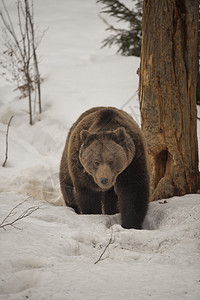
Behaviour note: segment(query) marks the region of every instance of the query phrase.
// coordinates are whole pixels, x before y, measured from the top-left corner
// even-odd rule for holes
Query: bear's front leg
[[[118,197],[119,205],[119,209],[121,216],[122,223],[122,227],[129,229],[133,228],[134,229],[142,229],[142,223],[146,214],[148,207],[148,187],[147,189],[143,186],[135,186],[133,187],[129,186],[123,187],[119,185],[117,185],[115,189]]]
[[[81,213],[84,214],[100,214],[102,213],[101,204],[101,194],[102,193],[93,191],[88,188],[79,187],[74,190],[76,190],[75,195],[75,199]]]
[[[117,204],[118,204],[118,199],[116,194],[115,193],[113,188],[109,190],[102,193],[103,198],[102,203],[103,201],[103,206],[104,214],[112,215],[117,213],[118,212],[119,212]]]

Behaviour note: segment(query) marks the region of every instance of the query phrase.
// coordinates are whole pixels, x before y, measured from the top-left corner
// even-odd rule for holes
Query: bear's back
[[[107,131],[114,130],[120,127],[124,127],[129,133],[129,131],[134,132],[139,134],[140,130],[138,125],[130,115],[124,111],[113,107],[95,107],[88,110],[81,115],[73,125],[70,131],[69,135],[73,133],[74,134],[79,134],[81,130],[86,129],[84,130],[88,130],[92,133],[98,132],[101,131]]]

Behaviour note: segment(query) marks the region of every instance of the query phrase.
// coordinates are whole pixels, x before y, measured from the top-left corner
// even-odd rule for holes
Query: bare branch
[[[110,24],[109,23],[106,19],[101,16],[103,15],[98,14],[100,15],[98,15],[101,20],[108,26],[108,28],[116,32],[117,33],[121,33],[121,30],[120,29],[116,29],[115,27]]]
[[[113,242],[113,228],[111,228],[111,235],[109,241],[103,250],[100,256],[96,262],[93,264],[96,264],[100,262],[102,260],[104,260],[102,258],[104,254],[108,248]]]
[[[13,33],[15,37],[16,37],[16,36],[13,24],[9,14],[6,6],[4,0],[2,0],[3,5],[4,9],[4,10],[6,13],[7,18],[9,22],[6,21],[5,18],[3,19],[5,20],[4,23],[4,24],[8,26],[9,31]]]
[[[7,126],[6,139],[6,148],[5,159],[2,165],[4,167],[5,167],[8,157],[8,137],[9,129],[13,116],[11,116]]]
[[[5,218],[6,219],[2,219],[4,220],[0,223],[0,228],[4,222],[5,224],[5,222],[10,216],[14,216],[13,215],[14,210],[20,206],[26,201],[30,198],[30,196],[28,197],[23,201],[14,207]],[[15,212],[14,214],[16,214]]]
[[[35,77],[35,82],[37,86],[38,95],[39,107],[39,113],[43,112],[42,111],[41,102],[41,91],[40,84],[41,80],[40,79],[40,75],[38,65],[38,61],[36,53],[35,38],[35,33],[33,19],[33,1],[32,4],[32,14],[31,16],[29,4],[28,0],[25,0],[25,1],[27,16],[28,17],[31,30],[32,40],[32,47],[34,63],[36,78]]]
[[[23,201],[14,207],[4,219],[0,224],[0,228],[6,230],[5,227],[10,226],[15,227],[13,228],[20,229],[16,227],[16,223],[25,218],[29,216],[36,211],[42,207],[40,206],[36,206],[30,207],[26,210],[20,214],[14,220],[10,221],[7,220],[12,216],[13,216],[13,213],[16,214],[15,210],[30,198],[30,196]]]
[[[2,4],[0,11],[0,18],[4,25],[3,31],[5,40],[4,45],[7,49],[0,53],[4,60],[0,61],[0,65],[3,69],[2,75],[5,77],[8,73],[12,76],[10,80],[15,82],[23,97],[28,96],[29,110],[29,116],[30,124],[33,125],[32,106],[32,93],[35,89],[35,102],[38,100],[39,109],[38,110],[40,114],[42,112],[41,99],[41,88],[40,86],[42,81],[40,76],[36,51],[44,34],[38,41],[35,36],[34,11],[33,0],[16,0],[16,5],[18,18],[19,36],[16,35],[15,28],[8,10],[5,0],[0,0]]]
[[[10,35],[13,39],[20,52],[20,55],[23,59],[23,53],[18,40],[15,32],[14,27],[6,6],[4,2],[4,0],[2,0],[3,6],[7,16],[8,20],[8,22],[6,19],[3,14],[1,10],[0,11],[0,16],[6,28],[10,34]]]

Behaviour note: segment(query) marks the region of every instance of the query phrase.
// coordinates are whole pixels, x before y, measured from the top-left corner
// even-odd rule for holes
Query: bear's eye
[[[113,166],[113,161],[111,160],[108,162],[109,166]]]
[[[95,166],[99,166],[100,163],[98,161],[94,161]]]

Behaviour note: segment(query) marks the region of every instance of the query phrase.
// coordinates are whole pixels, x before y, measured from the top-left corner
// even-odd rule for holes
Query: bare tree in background
[[[39,71],[38,60],[36,51],[41,39],[36,41],[34,23],[34,11],[33,0],[30,5],[30,0],[17,0],[16,2],[18,22],[18,26],[15,26],[9,12],[4,0],[1,0],[0,14],[0,18],[3,24],[3,30],[4,50],[0,52],[0,65],[4,70],[2,74],[6,76],[9,74],[11,75],[10,80],[14,82],[24,97],[28,96],[29,106],[30,124],[33,124],[32,94],[35,90],[35,99],[34,103],[38,102],[38,110],[40,114],[42,112],[41,101],[41,79]]]

